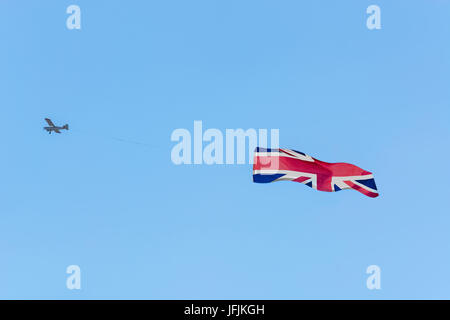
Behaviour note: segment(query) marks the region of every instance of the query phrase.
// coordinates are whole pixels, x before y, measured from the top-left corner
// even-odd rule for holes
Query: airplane
[[[47,118],[45,118],[45,120],[48,124],[50,126],[42,128],[47,131],[50,135],[52,131],[53,131],[60,134],[62,132],[59,130],[69,130],[69,128],[68,124],[65,124],[65,125],[61,127],[57,126],[55,126],[51,120]]]

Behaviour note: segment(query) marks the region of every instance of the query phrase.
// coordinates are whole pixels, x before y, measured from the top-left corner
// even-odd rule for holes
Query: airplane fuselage
[[[53,127],[44,127],[44,131],[45,130],[50,133],[53,132],[51,131],[57,132],[61,130],[69,130],[65,127],[60,127],[57,126]]]
[[[70,125],[66,124],[63,126],[58,126],[54,125],[54,124],[51,119],[47,118],[45,118],[46,123],[47,121],[48,126],[44,127],[43,129],[47,131],[50,135],[52,131],[57,133],[59,134],[62,132],[59,130],[69,130],[69,126]]]

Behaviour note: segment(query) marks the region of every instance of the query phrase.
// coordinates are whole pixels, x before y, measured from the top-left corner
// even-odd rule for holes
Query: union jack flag
[[[362,193],[367,196],[375,198],[379,195],[377,189],[374,178],[372,173],[364,170],[354,165],[346,163],[329,163],[317,160],[308,155],[298,151],[287,149],[269,149],[257,147],[254,154],[253,171],[253,181],[256,183],[267,183],[277,181],[293,181],[302,183],[317,190],[331,192],[346,189],[353,189]]]

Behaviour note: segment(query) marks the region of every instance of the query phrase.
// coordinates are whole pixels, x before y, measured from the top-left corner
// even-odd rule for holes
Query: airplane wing
[[[61,133],[58,129],[54,129],[54,132],[59,133]]]
[[[45,120],[48,124],[49,126],[54,127],[55,126],[51,120],[47,118],[45,118]]]

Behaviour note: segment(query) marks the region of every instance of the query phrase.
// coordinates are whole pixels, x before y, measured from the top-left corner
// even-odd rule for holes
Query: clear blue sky
[[[0,298],[34,298],[241,299],[355,298],[360,299],[425,298],[450,298],[450,214],[449,210],[450,68],[450,0],[393,1],[272,1],[261,0],[197,1],[31,1],[3,0],[0,4],[0,102],[3,120],[0,129],[3,152],[0,158]],[[355,191],[319,192],[297,183],[252,184],[251,165],[175,166],[170,159],[172,131],[177,128],[192,129],[194,120],[202,120],[205,128],[280,128],[280,146],[300,150],[326,162],[350,162],[374,173],[381,197],[372,200]],[[373,3],[381,7],[382,30],[369,31],[366,27],[366,8]],[[66,29],[66,9],[71,3],[81,6],[82,30]],[[81,266],[82,290],[66,289],[66,266],[74,264]],[[381,267],[381,291],[366,289],[366,268],[373,263]],[[60,135],[49,135],[42,130],[45,116],[60,124],[69,123],[71,130]]]

